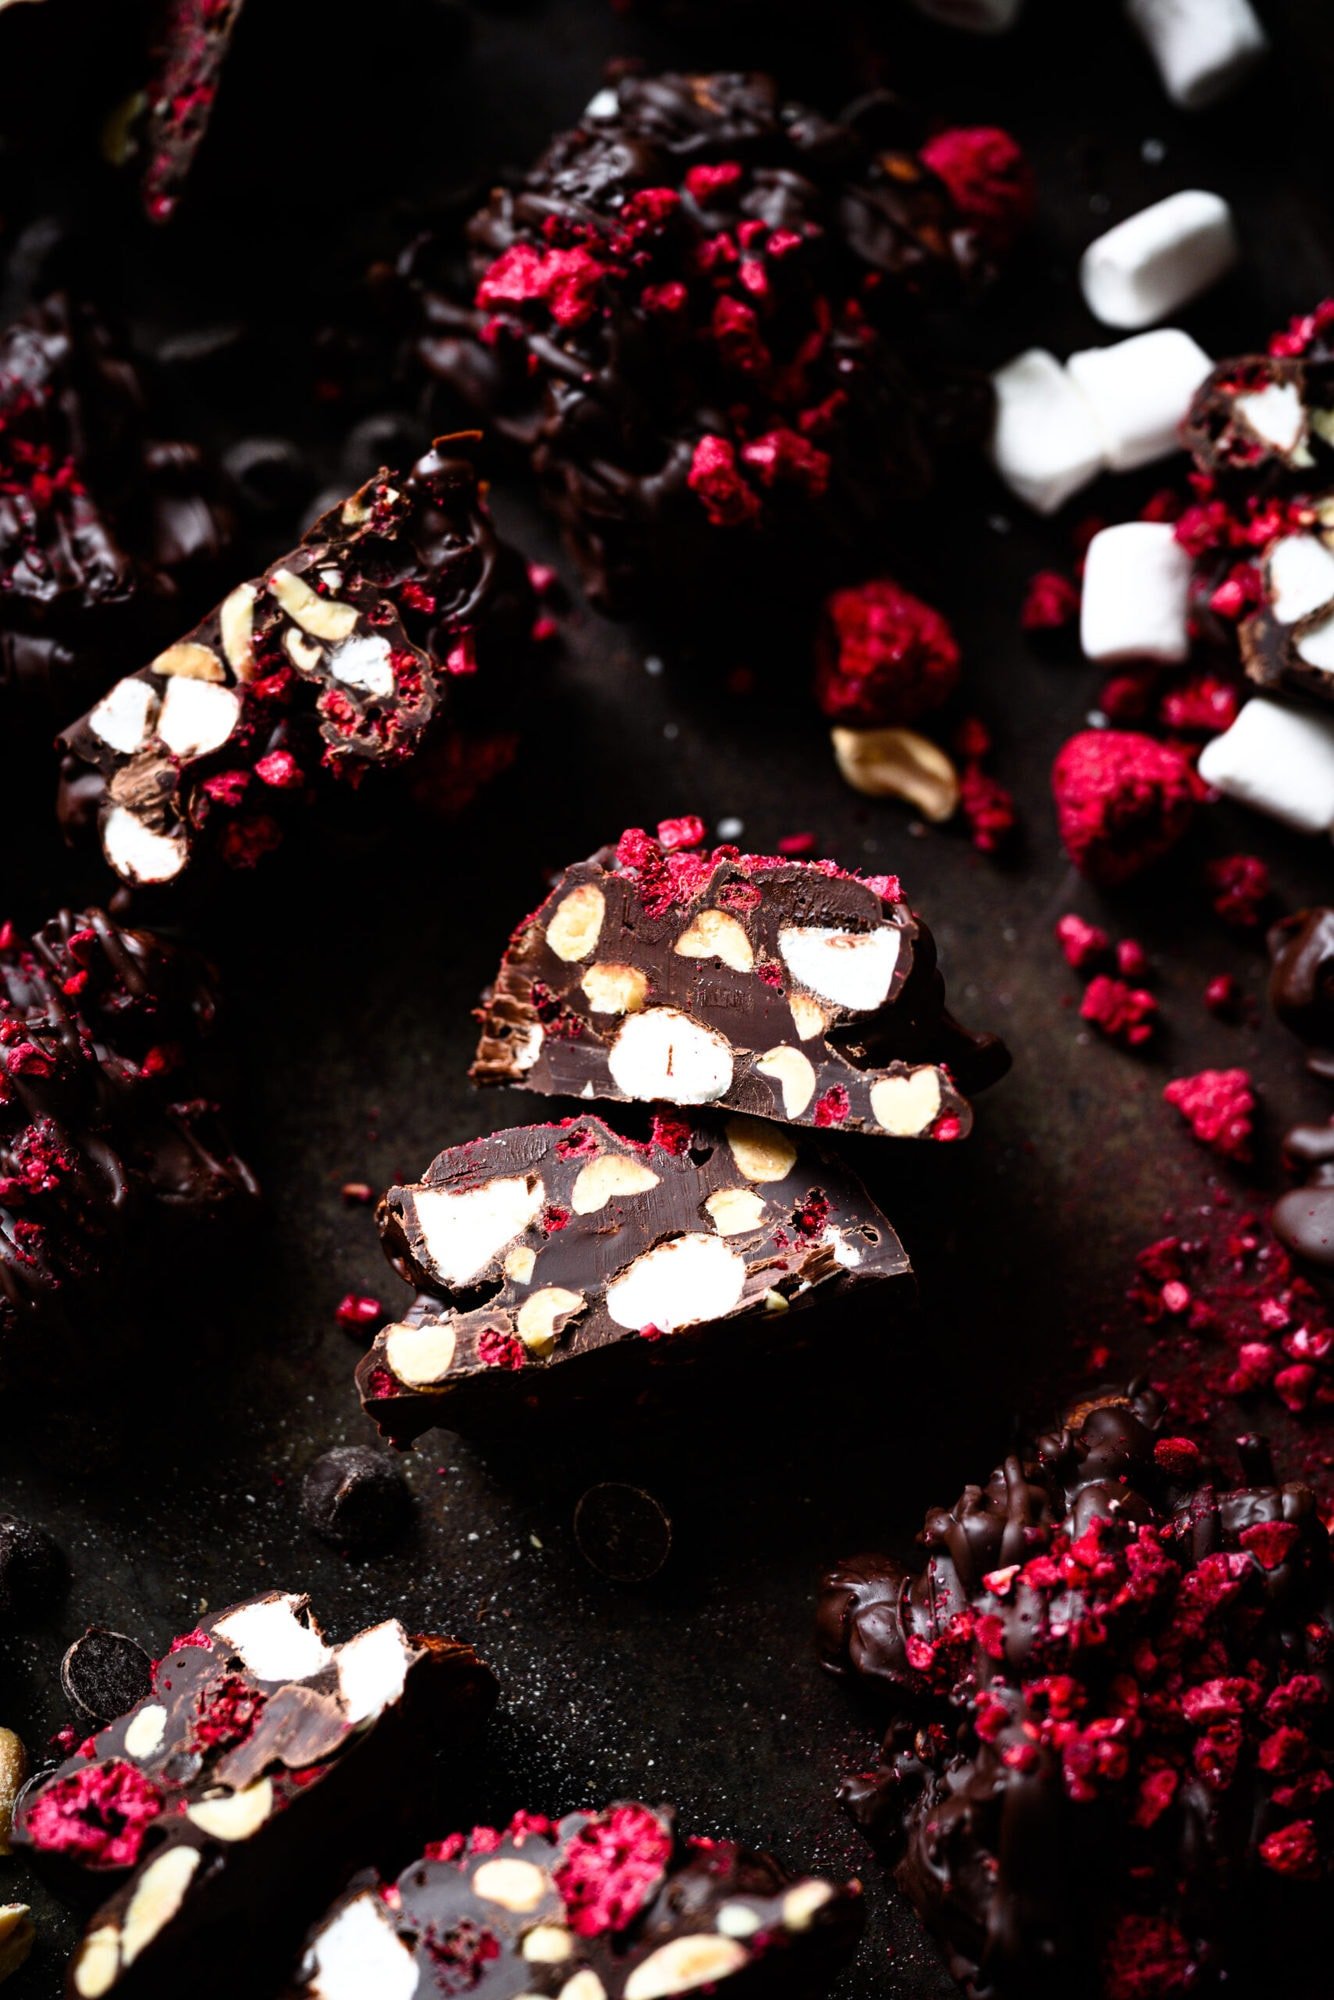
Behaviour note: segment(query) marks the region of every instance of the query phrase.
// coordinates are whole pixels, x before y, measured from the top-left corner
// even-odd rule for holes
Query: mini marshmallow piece
[[[1106,454],[1100,429],[1079,387],[1051,352],[1033,347],[1016,357],[992,375],[997,410],[991,448],[996,470],[1008,486],[1039,513],[1051,514],[1104,469]]]
[[[1273,616],[1282,624],[1294,624],[1334,602],[1334,556],[1319,537],[1313,534],[1297,534],[1281,538],[1270,549],[1267,561],[1267,575]]]
[[[398,1937],[388,1916],[374,1892],[367,1891],[354,1896],[320,1932],[301,1971],[313,2000],[362,2000],[370,1992],[381,2000],[413,2000],[419,1978],[412,1953]]]
[[[212,1629],[238,1653],[251,1673],[261,1681],[305,1680],[322,1671],[334,1657],[307,1616],[309,1599],[293,1594],[277,1593],[239,1605],[216,1623]]]
[[[389,1705],[402,1697],[410,1655],[406,1632],[396,1619],[361,1632],[335,1650],[339,1690],[350,1724],[355,1725],[380,1715]]]
[[[1081,259],[1080,278],[1084,298],[1092,314],[1108,326],[1135,330],[1153,325],[1213,285],[1234,264],[1239,250],[1231,208],[1220,196],[1200,190],[1184,190],[1132,215],[1091,243]]]
[[[1087,400],[1102,438],[1106,461],[1113,470],[1134,470],[1178,449],[1178,429],[1186,417],[1195,391],[1212,369],[1211,360],[1188,334],[1176,328],[1161,328],[1101,348],[1082,350],[1068,358],[1068,375]]]
[[[1083,580],[1081,612],[1081,642],[1085,657],[1100,664],[1139,659],[1170,663],[1186,660],[1190,647],[1187,621],[1192,561],[1177,539],[1172,524],[1132,521],[1102,530],[1089,543]]]
[[[1248,0],[1126,0],[1126,15],[1148,45],[1167,93],[1178,105],[1191,110],[1207,107],[1230,92],[1268,50],[1268,39]]]
[[[1005,32],[1014,26],[1025,0],[913,0],[913,4],[920,13],[945,25],[978,34],[997,34]]]
[[[1283,706],[1262,696],[1247,701],[1234,725],[1207,745],[1199,760],[1199,774],[1208,785],[1305,833],[1319,833],[1334,830],[1334,722],[1313,713]]]

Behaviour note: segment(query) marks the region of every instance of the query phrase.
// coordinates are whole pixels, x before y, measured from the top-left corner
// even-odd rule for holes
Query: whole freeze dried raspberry
[[[1168,1082],[1162,1096],[1185,1116],[1196,1139],[1223,1157],[1239,1161],[1249,1160],[1256,1099],[1249,1073],[1240,1067],[1226,1070],[1206,1070]]]
[[[1084,731],[1067,740],[1054,762],[1052,780],[1062,841],[1075,865],[1095,880],[1110,886],[1120,885],[1168,853],[1180,840],[1190,823],[1197,795],[1197,783],[1190,761],[1180,750],[1134,731]]]
[[[827,601],[817,642],[816,698],[828,719],[848,726],[904,726],[948,699],[958,683],[960,654],[952,630],[941,614],[887,577],[833,593]]]
[[[990,248],[1004,253],[1030,221],[1036,204],[1037,186],[1033,169],[1018,142],[1004,129],[989,127],[950,128],[936,135],[922,148],[921,159],[945,183],[960,213]]]

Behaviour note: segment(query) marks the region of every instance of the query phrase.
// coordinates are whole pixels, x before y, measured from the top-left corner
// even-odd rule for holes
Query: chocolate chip
[[[59,1594],[67,1578],[67,1565],[62,1551],[49,1534],[27,1521],[11,1516],[2,1516],[0,1520],[0,1612],[24,1615],[42,1611]]]
[[[349,1553],[361,1555],[377,1552],[392,1543],[406,1528],[413,1512],[412,1496],[397,1466],[387,1457],[367,1447],[347,1446],[330,1449],[311,1465],[303,1481],[300,1503],[302,1518],[318,1535]]]
[[[127,1713],[152,1691],[152,1662],[144,1649],[127,1636],[92,1625],[68,1649],[61,1663],[60,1673],[63,1690],[77,1716],[97,1729]]]
[[[616,1583],[643,1583],[657,1574],[665,1565],[672,1545],[672,1519],[656,1499],[643,1489],[620,1482],[603,1482],[587,1490],[577,1503],[574,1515],[574,1535],[581,1553],[593,1568]]]

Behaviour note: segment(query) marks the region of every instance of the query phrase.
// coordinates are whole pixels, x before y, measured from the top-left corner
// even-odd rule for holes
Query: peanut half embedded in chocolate
[[[862,878],[828,863],[746,855],[731,847],[704,849],[699,821],[666,822],[658,840],[633,829],[617,845],[567,869],[542,906],[516,930],[479,1015],[483,1026],[473,1076],[558,1096],[724,1107],[785,1124],[947,1140],[965,1135],[973,1117],[965,1092],[1004,1074],[1009,1056],[995,1037],[969,1035],[948,1014],[930,932],[908,907],[896,877]]]
[[[310,1936],[294,1994],[302,2000],[360,2000],[372,1991],[388,2000],[410,2000],[416,1992],[469,1991],[480,2000],[505,2000],[518,1993],[560,2000],[666,2000],[689,1991],[767,1996],[815,1995],[830,1981],[855,1947],[862,1921],[861,1884],[788,1875],[772,1858],[725,1840],[691,1840],[676,1833],[674,1810],[622,1801],[595,1812],[574,1812],[557,1821],[523,1811],[505,1829],[477,1828],[432,1844],[395,1882],[355,1884]]]
[[[535,1402],[573,1398],[642,1376],[700,1348],[736,1345],[748,1320],[752,1339],[763,1340],[765,1322],[796,1307],[909,1274],[909,1262],[893,1229],[851,1172],[779,1128],[742,1117],[686,1123],[659,1119],[647,1143],[623,1137],[595,1116],[505,1131],[440,1154],[419,1184],[391,1187],[378,1212],[386,1253],[423,1295],[403,1319],[383,1328],[356,1371],[363,1404],[388,1436],[404,1444],[437,1424],[460,1429]]]

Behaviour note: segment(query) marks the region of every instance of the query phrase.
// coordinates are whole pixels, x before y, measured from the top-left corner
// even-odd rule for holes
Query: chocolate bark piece
[[[764,74],[623,75],[598,94],[574,129],[558,135],[518,188],[499,190],[471,223],[467,277],[428,239],[415,242],[401,268],[416,305],[408,342],[416,367],[524,448],[566,532],[594,601],[618,614],[647,599],[675,599],[682,574],[735,588],[743,571],[773,592],[777,561],[786,550],[808,575],[824,550],[883,531],[886,496],[910,509],[932,483],[939,434],[958,428],[980,442],[990,417],[987,388],[959,370],[951,386],[929,381],[930,364],[904,358],[918,301],[961,296],[986,263],[977,237],[920,154],[917,124],[894,100],[871,95],[834,123],[782,98]]]
[[[35,709],[58,715],[108,683],[111,657],[125,645],[150,643],[169,621],[180,589],[212,566],[229,538],[230,522],[217,497],[212,469],[196,446],[159,435],[151,388],[122,340],[88,307],[57,293],[0,333],[0,686],[9,714]]]
[[[0,926],[0,1062],[5,1087],[0,1105],[0,1359],[20,1370],[30,1360],[49,1370],[52,1333],[91,1349],[107,1338],[100,1308],[115,1296],[128,1256],[162,1252],[255,1197],[257,1183],[227,1141],[216,1107],[201,1092],[199,1053],[216,1015],[211,972],[195,954],[142,930],[119,927],[101,910],[63,912],[27,940],[10,925]]]
[[[649,1142],[624,1138],[596,1117],[501,1132],[439,1154],[420,1184],[391,1187],[377,1212],[386,1254],[425,1294],[402,1320],[383,1327],[356,1372],[364,1408],[396,1443],[407,1443],[434,1425],[463,1429],[631,1385],[710,1348],[732,1356],[791,1337],[788,1310],[909,1276],[910,1265],[896,1234],[855,1177],[832,1158],[798,1144],[783,1130],[744,1118],[690,1125],[658,1120]]]
[[[372,771],[409,770],[425,784],[441,752],[446,766],[469,729],[466,683],[482,677],[487,705],[506,699],[506,674],[523,663],[528,633],[528,583],[518,556],[499,541],[481,493],[468,438],[442,439],[403,476],[383,471],[317,520],[298,546],[255,580],[239,583],[197,627],[114,687],[65,733],[61,817],[71,831],[95,815],[105,859],[132,886],[175,881],[206,847],[234,866],[249,866],[282,839],[284,818],[334,785],[352,789]]]
[[[1157,1399],[1139,1394],[1085,1404],[1060,1431],[1038,1439],[954,1503],[927,1513],[918,1563],[871,1555],[838,1565],[826,1580],[818,1624],[826,1666],[891,1701],[894,1715],[877,1768],[845,1780],[841,1796],[854,1818],[895,1856],[895,1879],[942,1941],[953,1973],[971,1996],[1089,1991],[1110,2000],[1187,1991],[1227,1970],[1268,1923],[1294,1937],[1319,1917],[1319,1882],[1328,1872],[1334,1769],[1334,1622],[1329,1545],[1312,1493],[1302,1485],[1231,1485],[1214,1477],[1191,1440],[1168,1435]]]
[[[504,1830],[478,1828],[434,1844],[391,1885],[367,1879],[354,1885],[310,1936],[294,1992],[305,2000],[350,2000],[371,1990],[400,1997],[466,1990],[485,2000],[518,1994],[604,1996],[604,2000],[663,2000],[686,1991],[738,1992],[800,2000],[822,1990],[851,1955],[862,1925],[861,1886],[814,1876],[791,1877],[772,1857],[724,1840],[683,1838],[676,1830],[674,1809],[621,1801],[597,1812],[573,1812],[557,1822],[522,1812]]]
[[[379,1624],[334,1647],[326,1643],[303,1596],[272,1592],[233,1607],[178,1640],[156,1669],[154,1692],[26,1790],[16,1812],[14,1842],[76,1894],[102,1900],[69,1967],[68,1990],[78,2000],[153,1990],[234,1991],[235,1976],[280,1973],[309,1916],[353,1866],[366,1865],[421,1783],[422,1760],[442,1742],[457,1756],[495,1696],[490,1672],[467,1647],[439,1637],[410,1637],[396,1620]]]
[[[1257,354],[1229,358],[1217,363],[1195,394],[1182,429],[1182,441],[1201,471],[1251,488],[1264,481],[1274,485],[1296,476],[1305,480],[1334,468],[1334,444],[1328,434],[1334,415],[1334,383],[1329,358],[1323,352],[1314,358]]]
[[[1322,1272],[1334,1272],[1334,1124],[1299,1124],[1286,1132],[1283,1143],[1284,1164],[1293,1175],[1301,1177],[1301,1184],[1280,1196],[1274,1206],[1271,1217],[1276,1236],[1296,1258]]]
[[[151,32],[153,71],[148,83],[143,198],[149,219],[160,223],[171,219],[207,130],[244,0],[161,0]]]
[[[729,846],[704,851],[699,821],[666,823],[656,841],[638,829],[565,872],[542,906],[512,936],[494,986],[484,998],[473,1078],[561,1096],[719,1106],[790,1124],[952,1141],[968,1132],[973,1112],[964,1093],[1003,1075],[1010,1058],[995,1036],[971,1036],[948,1015],[931,933],[905,903],[897,877],[859,877],[828,863],[746,855]]]
[[[1316,906],[1284,919],[1270,929],[1267,939],[1271,960],[1269,996],[1276,1017],[1307,1046],[1307,1068],[1316,1076],[1334,1082],[1334,906]]]

